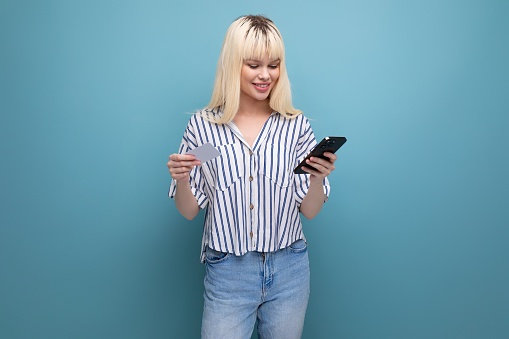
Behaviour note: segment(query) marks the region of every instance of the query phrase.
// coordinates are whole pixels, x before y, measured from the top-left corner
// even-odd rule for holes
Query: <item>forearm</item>
[[[307,193],[302,202],[300,207],[300,211],[307,219],[311,219],[317,215],[320,211],[327,197],[324,193],[323,187],[322,180],[312,180],[309,188]]]
[[[176,206],[178,210],[186,219],[191,220],[199,213],[199,206],[195,197],[192,193],[189,183],[185,181],[177,181],[177,187],[175,195],[175,200]]]

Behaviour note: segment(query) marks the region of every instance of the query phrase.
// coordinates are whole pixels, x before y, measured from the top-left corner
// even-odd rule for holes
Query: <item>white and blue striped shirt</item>
[[[296,175],[292,171],[317,143],[308,119],[301,114],[293,119],[289,119],[275,112],[268,118],[251,148],[234,123],[216,124],[204,119],[203,115],[216,115],[222,112],[205,109],[193,115],[189,121],[178,153],[183,154],[209,141],[222,155],[193,169],[190,174],[190,186],[200,208],[206,208],[201,258],[203,262],[206,245],[217,251],[232,253],[239,256],[251,251],[270,252],[287,247],[295,241],[304,238],[299,208],[309,188],[309,175]],[[172,180],[168,196],[173,198],[176,191],[176,181]],[[328,197],[330,189],[327,177],[324,181],[324,192]]]

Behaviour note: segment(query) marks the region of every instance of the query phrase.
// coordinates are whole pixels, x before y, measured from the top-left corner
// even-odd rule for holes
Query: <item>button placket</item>
[[[254,233],[255,219],[254,206],[253,201],[254,197],[253,190],[254,178],[252,174],[253,172],[254,174],[254,154],[252,150],[250,148],[249,153],[249,172],[250,174],[248,179],[249,181],[248,185],[249,187],[250,194],[249,198],[250,200],[249,204],[250,214],[250,233],[249,233],[251,241],[252,241],[251,245],[253,249],[254,249],[256,241],[255,232]]]

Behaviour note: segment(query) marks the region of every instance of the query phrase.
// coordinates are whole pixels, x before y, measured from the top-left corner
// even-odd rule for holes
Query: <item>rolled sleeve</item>
[[[308,120],[306,119],[302,129],[301,133],[297,147],[296,160],[295,166],[301,162],[312,150],[316,146],[317,142],[314,134]],[[294,174],[295,198],[300,208],[300,206],[308,191],[310,184],[310,174]],[[328,200],[331,188],[330,189],[330,184],[327,178],[324,178],[323,183],[323,187],[324,193],[326,197],[325,201]]]
[[[200,208],[205,208],[208,204],[208,198],[205,192],[205,187],[204,178],[202,174],[201,167],[194,167],[190,173],[190,178],[189,182],[191,189],[192,194],[194,195]],[[197,147],[197,142],[195,138],[196,133],[194,133],[193,126],[189,123],[184,134],[179,150],[178,154],[186,154],[188,151]],[[168,193],[169,198],[174,198],[176,193],[177,184],[176,180],[172,179]]]
[[[197,201],[199,207],[202,209],[206,208],[208,204],[208,198],[206,194],[192,184],[193,180],[190,181],[191,191],[192,193],[195,197]],[[177,184],[176,180],[172,180],[169,190],[168,194],[169,198],[173,198],[175,197]]]

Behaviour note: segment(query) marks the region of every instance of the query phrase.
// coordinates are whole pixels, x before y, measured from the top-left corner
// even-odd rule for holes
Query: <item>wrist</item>
[[[319,185],[321,186],[323,182],[323,178],[317,177],[312,175],[310,179],[310,184],[313,185]]]

